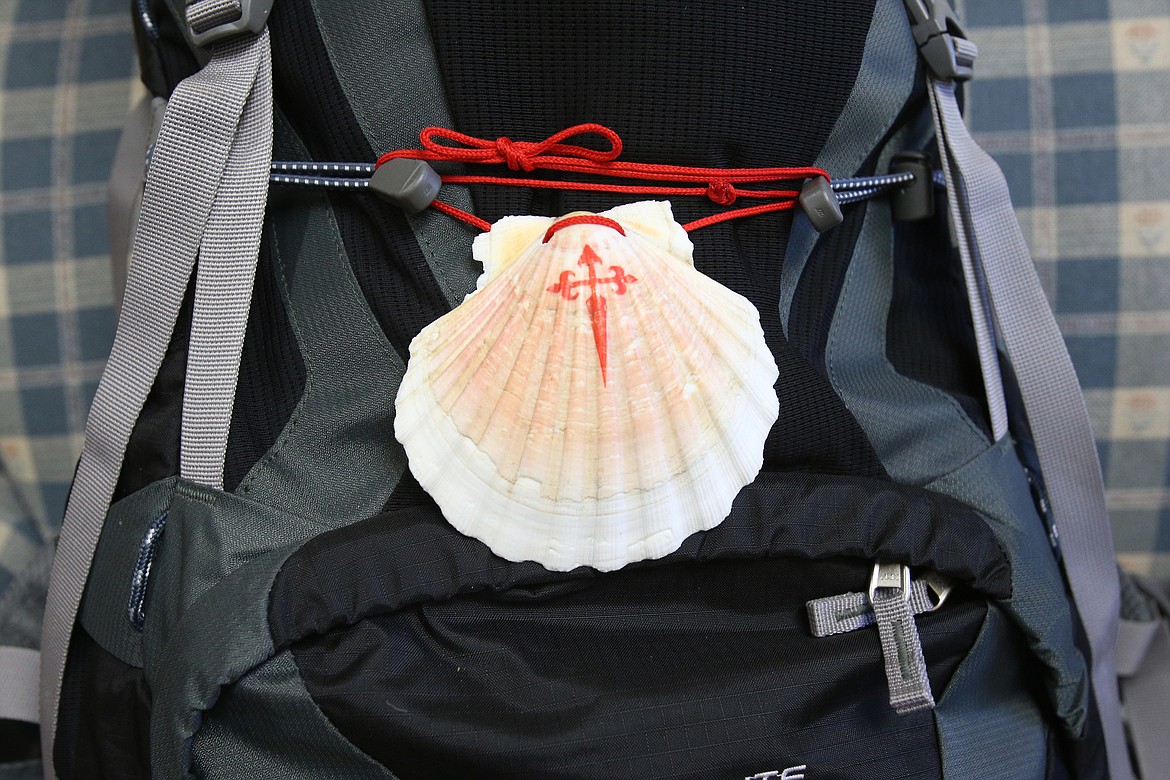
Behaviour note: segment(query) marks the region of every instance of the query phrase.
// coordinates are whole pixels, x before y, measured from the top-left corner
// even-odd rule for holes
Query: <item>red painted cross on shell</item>
[[[621,266],[610,266],[611,276],[597,277],[597,266],[604,262],[596,253],[590,245],[586,244],[577,264],[588,267],[588,279],[574,279],[575,271],[571,270],[562,271],[557,282],[547,288],[547,292],[558,293],[567,300],[576,300],[579,296],[576,288],[586,286],[590,288],[590,294],[586,301],[586,307],[589,314],[603,380],[603,384],[607,384],[607,307],[606,298],[598,295],[598,285],[614,284],[616,295],[624,295],[628,285],[638,281],[633,275],[626,274]]]

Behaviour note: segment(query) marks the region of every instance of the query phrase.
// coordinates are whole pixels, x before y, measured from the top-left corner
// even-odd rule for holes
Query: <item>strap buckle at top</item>
[[[952,7],[946,0],[903,0],[910,17],[912,34],[922,56],[933,76],[942,81],[964,81],[971,78],[978,49],[966,36]]]
[[[259,34],[266,24],[275,0],[187,0],[185,15],[187,36],[196,47],[204,47],[246,33]]]

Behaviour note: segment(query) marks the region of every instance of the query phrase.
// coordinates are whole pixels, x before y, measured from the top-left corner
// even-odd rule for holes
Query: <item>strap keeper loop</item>
[[[197,47],[206,47],[243,34],[258,34],[264,29],[275,0],[188,0],[185,11],[186,33],[191,43]]]

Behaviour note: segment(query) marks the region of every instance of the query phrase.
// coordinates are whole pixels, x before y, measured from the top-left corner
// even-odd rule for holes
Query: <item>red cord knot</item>
[[[716,180],[709,183],[707,188],[706,195],[711,201],[719,205],[727,206],[732,204],[737,200],[738,192],[732,183],[726,180]]]
[[[521,144],[514,143],[507,137],[499,137],[494,144],[498,153],[508,168],[514,171],[521,170],[528,172],[533,171],[535,167],[530,157],[524,152]],[[531,144],[524,144],[523,146],[531,146]]]

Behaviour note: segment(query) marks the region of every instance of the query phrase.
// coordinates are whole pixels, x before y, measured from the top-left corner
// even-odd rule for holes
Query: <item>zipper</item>
[[[876,624],[882,649],[883,663],[889,687],[891,706],[900,714],[933,708],[934,704],[921,643],[914,616],[938,610],[949,596],[953,586],[947,578],[932,572],[912,581],[909,566],[894,562],[879,561],[874,566],[866,593],[848,593],[810,601],[806,604],[813,636],[822,637],[860,630]]]

